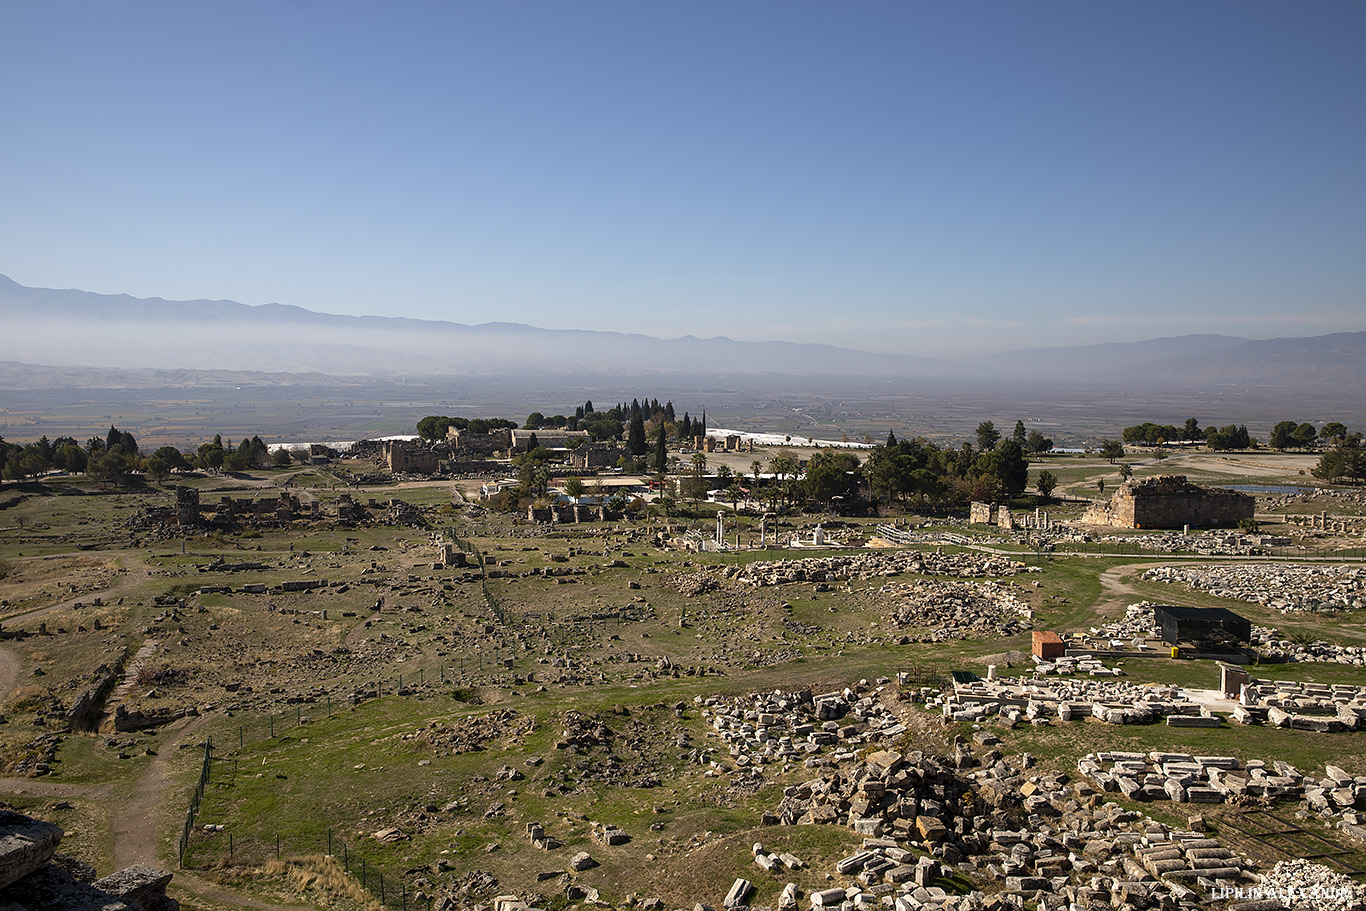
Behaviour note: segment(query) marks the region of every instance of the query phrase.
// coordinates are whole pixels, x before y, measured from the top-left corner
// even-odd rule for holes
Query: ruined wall
[[[1082,517],[1082,523],[1135,529],[1178,528],[1186,525],[1199,526],[1235,526],[1240,520],[1253,517],[1255,506],[1255,497],[1228,489],[1203,487],[1190,482],[1183,476],[1158,476],[1153,478],[1125,481],[1108,502],[1093,504]]]
[[[585,443],[569,453],[569,463],[574,469],[585,470],[614,467],[623,456],[629,455],[629,451],[625,448],[609,442]]]
[[[448,439],[456,451],[467,454],[476,453],[487,455],[509,450],[512,445],[512,431],[504,428],[483,434],[476,434],[468,431],[451,428],[448,432]]]

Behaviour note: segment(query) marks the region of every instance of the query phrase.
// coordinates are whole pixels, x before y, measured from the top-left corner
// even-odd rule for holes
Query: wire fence
[[[433,901],[432,894],[404,881],[389,877],[366,856],[336,835],[331,827],[323,835],[307,835],[284,837],[277,833],[272,837],[243,837],[210,826],[206,831],[191,832],[187,823],[187,832],[182,841],[181,867],[196,863],[254,867],[261,867],[271,861],[322,855],[333,859],[341,868],[385,907],[405,911],[430,911]]]
[[[487,572],[485,558],[477,546],[457,534],[452,530],[450,534],[453,543],[463,552],[470,554],[474,559],[479,569],[481,592],[486,605],[495,618],[505,626],[508,622],[508,615],[489,589],[487,581]]]
[[[206,740],[204,746],[204,757],[198,782],[191,798],[179,843],[179,851],[180,865],[183,869],[185,857],[190,843],[190,838],[210,774],[212,758],[212,741]]]

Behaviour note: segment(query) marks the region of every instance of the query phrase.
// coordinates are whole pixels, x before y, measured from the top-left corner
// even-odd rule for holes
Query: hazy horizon
[[[876,353],[933,356],[1210,333],[1264,339],[1366,330],[1361,243],[1366,234],[1366,122],[1366,59],[1357,50],[1366,8],[1352,3],[1121,7],[1058,1],[1037,4],[647,5],[607,2],[520,8],[462,3],[380,7],[357,3],[188,5],[158,0],[126,8],[82,0],[17,6],[5,16],[14,41],[0,74],[16,90],[0,99],[10,136],[1,270],[23,285],[157,298],[287,304],[322,312],[757,341],[822,342]]]

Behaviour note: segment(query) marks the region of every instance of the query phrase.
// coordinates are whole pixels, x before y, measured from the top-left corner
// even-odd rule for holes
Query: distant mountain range
[[[25,287],[0,274],[0,362],[0,384],[11,389],[26,381],[55,385],[97,382],[118,385],[110,367],[132,385],[249,382],[245,377],[269,375],[269,382],[310,383],[328,377],[491,376],[515,371],[522,375],[767,375],[1008,380],[1019,382],[1077,384],[1124,389],[1228,386],[1277,389],[1333,389],[1340,393],[1366,392],[1366,332],[1258,341],[1219,335],[1193,335],[1129,343],[1019,350],[970,361],[869,353],[827,345],[687,337],[671,339],[613,332],[544,329],[513,323],[465,325],[452,322],[327,314],[280,304],[251,306],[232,301],[177,301]],[[24,370],[19,364],[100,370]]]

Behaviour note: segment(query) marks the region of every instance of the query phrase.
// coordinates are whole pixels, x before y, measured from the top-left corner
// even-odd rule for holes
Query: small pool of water
[[[1313,487],[1279,486],[1235,485],[1228,485],[1226,489],[1249,493],[1294,494],[1308,492],[1318,489]]]

